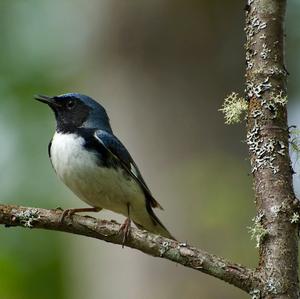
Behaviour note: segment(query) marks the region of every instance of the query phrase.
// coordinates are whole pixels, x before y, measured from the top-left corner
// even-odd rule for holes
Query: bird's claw
[[[62,224],[66,216],[67,217],[69,218],[76,212],[72,209],[66,209],[65,211],[64,209],[60,217],[60,220],[59,220],[61,224]]]
[[[98,212],[102,209],[97,207],[93,207],[91,208],[79,208],[67,209],[63,211],[60,217],[60,221],[62,224],[65,217],[70,217],[74,214],[78,212]]]
[[[119,233],[123,233],[122,246],[123,249],[124,247],[124,245],[130,234],[131,228],[131,220],[128,218],[126,218],[126,219],[122,225],[120,226]]]

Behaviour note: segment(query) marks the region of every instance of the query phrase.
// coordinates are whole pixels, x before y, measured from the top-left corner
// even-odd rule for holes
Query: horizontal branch
[[[155,257],[165,258],[182,265],[211,275],[231,284],[247,292],[250,292],[257,287],[260,283],[253,270],[246,268],[241,265],[229,262],[224,259],[208,253],[202,250],[192,247],[185,243],[182,243],[172,240],[137,229],[132,228],[130,235],[125,243],[125,246],[133,248]],[[123,236],[119,233],[120,225],[112,221],[100,220],[87,216],[72,215],[72,218],[65,218],[64,223],[60,223],[61,209],[50,210],[38,208],[33,208],[10,205],[0,205],[0,224],[7,226],[5,227],[18,226],[32,228],[40,228],[50,230],[61,231],[95,238],[116,244],[122,244]]]

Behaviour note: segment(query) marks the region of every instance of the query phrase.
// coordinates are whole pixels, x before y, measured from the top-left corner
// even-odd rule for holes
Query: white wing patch
[[[105,147],[106,147],[101,138],[98,137],[97,132],[98,132],[97,130],[94,134],[94,137]],[[99,131],[101,131],[100,129]]]
[[[134,163],[130,163],[130,169],[129,169],[125,165],[123,166],[127,168],[127,171],[130,171],[133,176],[137,179],[139,180],[139,170],[138,172],[137,167]],[[104,147],[108,149],[111,154],[117,159],[120,160],[119,157],[118,157],[108,148],[107,147],[105,144],[97,134],[97,131],[94,135],[94,136]],[[101,131],[100,129],[98,132]]]
[[[101,130],[100,130],[98,131],[97,130],[94,134],[94,137],[109,151],[115,158],[119,160],[119,158],[109,149],[107,147],[104,142],[103,142],[101,138],[98,137],[100,136],[96,135],[98,134],[96,133],[100,131],[101,132]]]
[[[153,208],[157,207],[161,209],[163,209],[161,205],[155,200],[151,194],[151,193],[143,179],[136,165],[132,159],[130,160],[133,162],[127,161],[122,161],[122,157],[118,157],[103,141],[98,135],[97,132],[101,132],[101,130],[100,130],[96,132],[95,133],[95,137],[112,155],[118,160],[119,160],[124,169],[126,170],[137,183],[145,193],[145,196],[148,196],[148,200],[150,200],[150,203]],[[119,146],[123,146],[120,142]],[[125,148],[121,150],[126,150]]]
[[[136,166],[132,163],[130,163],[130,170],[133,174],[134,176],[138,178],[138,174],[139,176]]]

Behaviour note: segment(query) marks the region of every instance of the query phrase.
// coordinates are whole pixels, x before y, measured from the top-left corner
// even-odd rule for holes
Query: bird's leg
[[[130,218],[126,218],[126,219],[122,225],[121,226],[119,230],[119,232],[123,232],[122,248],[124,248],[124,245],[129,235],[131,228],[131,222]]]
[[[127,212],[128,216],[124,222],[121,226],[119,230],[119,232],[121,232],[123,233],[122,248],[124,248],[124,245],[130,233],[131,227],[130,210],[130,206],[128,202],[127,207]]]
[[[92,207],[94,208],[78,208],[68,209],[64,210],[60,217],[60,222],[63,223],[65,217],[71,217],[74,213],[81,212],[98,212],[102,209],[100,208]]]

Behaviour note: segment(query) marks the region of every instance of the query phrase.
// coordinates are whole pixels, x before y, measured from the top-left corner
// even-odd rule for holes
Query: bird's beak
[[[56,102],[54,97],[52,97],[44,95],[37,95],[33,97],[35,98],[35,99],[50,106],[51,107],[59,106],[60,105]]]

